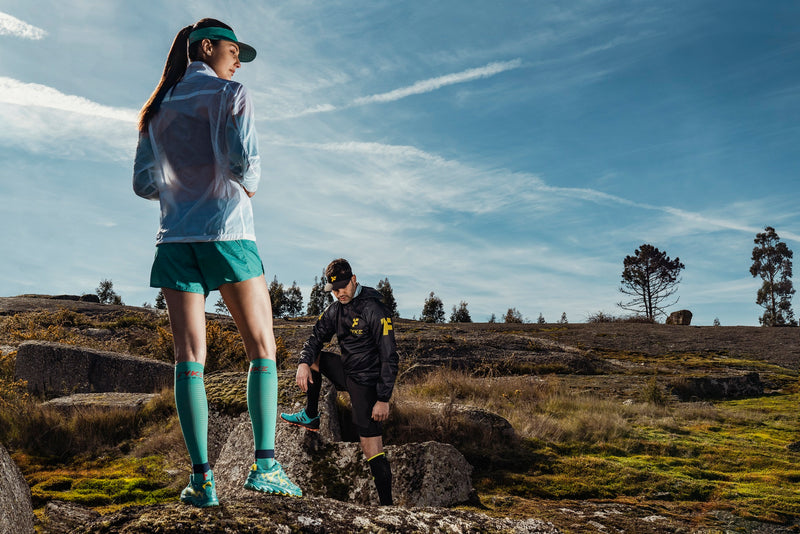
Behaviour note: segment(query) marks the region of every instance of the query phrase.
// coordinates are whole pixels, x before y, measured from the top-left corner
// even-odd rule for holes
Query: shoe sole
[[[200,508],[219,506],[219,501],[206,503],[198,504],[189,500],[185,500],[181,499],[181,502],[185,504]]]
[[[297,423],[287,420],[282,417],[281,416],[281,420],[288,424],[302,428],[314,432],[318,432],[320,428],[314,428]]]
[[[284,491],[279,491],[272,489],[265,489],[259,488],[249,485],[245,482],[244,488],[249,490],[267,494],[274,495],[280,495],[294,497],[302,497],[302,493],[298,495],[298,494],[288,492]]]

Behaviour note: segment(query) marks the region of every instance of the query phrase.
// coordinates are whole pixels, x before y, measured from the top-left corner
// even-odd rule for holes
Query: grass
[[[798,372],[767,362],[732,356],[725,351],[667,352],[656,357],[635,352],[605,350],[597,357],[620,364],[617,376],[575,377],[562,368],[522,369],[512,361],[475,366],[470,370],[439,369],[396,387],[392,415],[384,433],[387,444],[431,440],[453,443],[475,467],[473,483],[490,514],[520,517],[538,515],[544,504],[589,499],[666,506],[678,516],[708,509],[728,509],[745,518],[786,524],[800,517],[800,454],[787,446],[800,439]],[[40,406],[25,393],[25,383],[13,379],[15,351],[0,352],[0,441],[8,447],[30,484],[37,514],[51,498],[77,502],[104,512],[128,505],[174,501],[185,482],[185,450],[169,390],[138,413],[83,410],[68,416]],[[0,339],[10,343],[41,339],[129,352],[171,361],[172,340],[167,318],[151,313],[130,313],[93,318],[65,310],[0,316]],[[216,409],[235,416],[246,409],[246,356],[231,321],[210,321],[208,331],[209,358],[208,397]],[[680,402],[667,393],[669,381],[686,375],[756,371],[778,391],[758,398],[714,402]],[[512,435],[458,409],[465,404],[503,416],[514,428]],[[288,345],[301,337],[287,326],[284,337],[277,336],[281,369],[293,368]],[[458,347],[465,344],[459,330],[437,326],[437,346]],[[284,377],[280,387],[282,403],[290,405],[297,399],[293,379]],[[556,337],[567,326],[551,325],[541,330]],[[422,353],[420,337],[412,354]],[[548,349],[537,345],[525,350]]]

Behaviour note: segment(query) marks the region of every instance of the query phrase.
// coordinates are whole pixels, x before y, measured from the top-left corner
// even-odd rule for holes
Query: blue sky
[[[91,292],[108,277],[128,305],[154,301],[156,290],[147,287],[158,217],[158,204],[135,197],[130,186],[137,112],[158,81],[170,45],[178,29],[208,15],[228,22],[260,55],[235,75],[254,95],[263,166],[262,184],[254,200],[258,239],[268,278],[300,285],[304,294],[330,259],[347,256],[361,282],[371,285],[388,276],[402,317],[418,316],[431,290],[443,300],[447,313],[463,299],[477,322],[514,307],[528,319],[583,321],[598,310],[617,315],[622,259],[647,242],[686,264],[675,309],[692,309],[695,324],[757,325],[760,309],[754,302],[760,282],[748,274],[754,235],[770,224],[793,251],[800,245],[797,172],[800,141],[800,4],[793,1],[750,2],[572,1],[278,1],[18,1],[0,0],[0,187],[3,259],[0,263],[0,295]]]

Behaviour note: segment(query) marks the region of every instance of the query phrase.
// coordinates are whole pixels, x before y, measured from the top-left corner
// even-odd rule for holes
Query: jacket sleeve
[[[160,169],[155,159],[154,152],[150,138],[147,133],[140,132],[135,156],[133,178],[133,189],[136,194],[141,197],[152,200],[159,200],[158,182],[157,178],[160,174]]]
[[[232,97],[231,110],[226,122],[225,131],[229,163],[228,169],[230,177],[244,187],[247,191],[256,192],[260,181],[261,169],[253,103],[248,93],[244,86],[239,85]]]
[[[333,303],[321,314],[314,326],[311,335],[304,344],[300,355],[300,359],[299,363],[305,363],[310,366],[315,362],[325,344],[331,340],[336,331],[336,314]]]
[[[381,367],[379,380],[377,386],[378,401],[388,402],[390,400],[398,371],[399,356],[397,350],[392,320],[391,316],[383,305],[376,300],[370,312],[370,332],[378,349]]]

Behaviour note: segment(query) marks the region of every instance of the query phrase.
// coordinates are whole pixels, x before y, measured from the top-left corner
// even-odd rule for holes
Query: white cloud
[[[105,106],[75,95],[68,95],[48,86],[32,83],[27,83],[7,77],[0,77],[0,103],[12,104],[19,106],[49,108],[102,118],[111,119],[128,122],[135,122],[138,112],[135,110]]]
[[[330,104],[321,104],[310,107],[294,114],[285,115],[279,118],[290,118],[317,113],[333,111],[375,103],[383,103],[396,101],[414,95],[429,93],[447,86],[464,83],[483,78],[488,78],[504,72],[518,68],[522,65],[522,60],[518,58],[510,61],[500,62],[494,62],[481,67],[469,69],[461,72],[449,74],[416,82],[409,86],[382,93],[356,98],[349,103],[341,106],[337,106]]]
[[[487,78],[506,71],[518,68],[522,65],[521,58],[505,62],[494,62],[485,66],[417,82],[410,86],[393,90],[385,93],[358,98],[353,101],[353,105],[361,105],[376,102],[392,102],[409,96],[432,92],[446,86],[462,83],[482,78]]]
[[[29,24],[8,14],[0,12],[0,35],[7,35],[34,40],[41,40],[47,35],[47,31]]]

